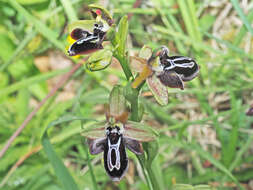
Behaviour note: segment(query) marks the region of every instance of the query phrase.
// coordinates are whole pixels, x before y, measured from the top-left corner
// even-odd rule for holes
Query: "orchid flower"
[[[159,50],[153,53],[150,47],[144,46],[141,50],[138,57],[134,56],[131,57],[131,66],[135,71],[139,73],[139,75],[135,79],[132,84],[132,88],[137,88],[142,82],[146,81],[152,93],[159,104],[164,105],[168,105],[168,92],[167,87],[184,89],[184,82],[189,81],[196,77],[199,71],[199,67],[195,61],[191,58],[183,56],[169,56],[169,52],[168,48],[164,46]]]
[[[68,48],[68,52],[69,56],[78,56],[88,54],[91,54],[85,63],[87,68],[92,71],[100,70],[106,68],[111,63],[112,57],[112,48],[110,45],[104,46],[103,42],[105,38],[106,34],[113,22],[112,18],[108,12],[108,11],[101,7],[96,5],[90,5],[91,13],[95,20],[80,20],[70,24],[68,28],[70,33],[68,40],[72,44]],[[96,54],[92,54],[91,53],[97,52]]]
[[[138,155],[143,154],[143,150],[141,142],[146,142],[154,140],[157,136],[157,133],[150,127],[140,123],[131,121],[128,121],[128,114],[126,111],[126,101],[123,95],[123,89],[119,86],[115,86],[111,92],[110,97],[108,110],[106,114],[106,121],[99,122],[89,126],[83,129],[82,133],[88,140],[89,149],[91,154],[98,154],[104,151],[104,167],[106,171],[110,178],[114,181],[118,181],[122,179],[126,172],[128,168],[128,159],[126,149],[127,148],[134,153]]]

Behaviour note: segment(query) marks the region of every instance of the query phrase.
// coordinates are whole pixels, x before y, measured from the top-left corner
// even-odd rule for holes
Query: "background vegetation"
[[[155,48],[165,45],[169,47],[171,54],[179,54],[195,58],[201,68],[199,77],[186,84],[185,90],[169,89],[169,105],[164,107],[158,106],[145,85],[141,95],[145,110],[144,121],[161,132],[158,142],[160,147],[152,166],[161,189],[171,189],[172,184],[178,183],[195,185],[208,184],[217,189],[253,189],[253,139],[252,118],[245,115],[252,102],[253,76],[253,45],[252,36],[253,2],[246,0],[186,0],[153,0],[143,1],[139,8],[132,8],[136,0],[113,0],[97,2],[112,12],[115,22],[128,13],[134,13],[129,23],[128,50],[129,55],[135,55],[144,44]],[[90,18],[87,6],[95,1],[82,0],[13,0],[9,1],[0,1],[0,124],[0,148],[2,149],[7,141],[28,115],[59,82],[60,76],[69,71],[76,64],[66,56],[66,40],[68,33],[66,27],[72,20]],[[0,189],[15,190],[41,189],[52,190],[62,189],[62,185],[58,180],[41,144],[41,136],[48,124],[64,115],[69,114],[90,118],[104,119],[104,108],[103,104],[107,103],[110,90],[114,84],[126,84],[123,72],[115,59],[111,66],[101,72],[90,72],[82,68],[78,69],[67,83],[51,97],[45,103],[0,159]],[[114,184],[105,173],[101,160],[102,156],[90,156],[81,134],[80,121],[57,125],[49,131],[49,137],[57,154],[64,162],[80,189],[94,189],[94,182],[92,176],[96,178],[98,189],[148,189],[139,163],[134,154],[128,152],[131,161],[127,175],[120,183]]]

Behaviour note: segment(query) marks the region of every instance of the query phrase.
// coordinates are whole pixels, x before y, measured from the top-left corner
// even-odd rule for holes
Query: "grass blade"
[[[253,37],[253,30],[250,23],[247,18],[243,12],[243,10],[241,9],[237,0],[230,0],[236,11],[242,20],[244,24],[248,30],[251,34]]]
[[[247,31],[247,27],[246,29],[245,25],[243,25],[240,30],[239,32],[235,37],[235,39],[233,43],[235,46],[239,46],[242,40],[245,36]],[[251,22],[253,18],[253,10],[251,10],[247,16],[247,19]]]
[[[25,88],[28,86],[33,84],[36,83],[47,80],[48,79],[62,74],[68,71],[70,69],[64,69],[62,70],[58,70],[51,72],[43,74],[40,74],[33,77],[31,77],[27,79],[22,80],[4,88],[0,89],[0,94],[3,95],[7,95],[16,91],[20,89]]]
[[[205,151],[199,146],[195,144],[191,144],[193,145],[188,145],[188,146],[192,151],[192,149],[196,150],[197,153],[203,158],[207,160],[213,164],[214,166],[220,170],[234,181],[240,189],[244,189],[240,184],[238,181],[228,169],[211,155],[211,154]]]
[[[72,5],[69,0],[61,0],[61,2],[68,17],[68,18],[70,21],[71,22],[78,20],[78,18],[74,9]]]
[[[2,65],[1,64],[0,71],[1,73],[6,67],[7,69],[8,65],[12,63],[19,54],[25,47],[33,38],[36,34],[36,32],[34,31],[30,32],[29,32],[22,41],[16,49],[15,51],[9,59],[9,60]]]
[[[67,169],[64,165],[60,158],[58,157],[53,148],[53,147],[50,142],[46,131],[43,135],[42,140],[42,144],[47,155],[49,160],[53,166],[57,177],[62,184],[62,187],[66,190],[70,190],[68,189],[74,190],[78,190],[78,188],[72,177],[69,173]]]
[[[63,51],[65,50],[64,44],[57,40],[58,35],[57,34],[57,33],[47,27],[47,26],[32,15],[24,8],[18,3],[17,4],[16,0],[11,0],[13,1],[9,1],[9,4],[21,14],[26,18],[28,22],[34,24],[35,27],[38,32],[42,34],[45,38],[52,42],[55,46]]]
[[[59,124],[76,120],[86,121],[90,121],[91,119],[84,118],[80,117],[72,116],[64,116],[55,121],[51,122],[47,127],[44,132],[41,139],[41,142],[45,151],[47,155],[49,160],[54,168],[56,175],[63,186],[62,187],[66,190],[78,190],[78,186],[76,184],[74,180],[61,160],[57,155],[54,150],[52,144],[51,144],[47,133],[48,129],[54,126]]]

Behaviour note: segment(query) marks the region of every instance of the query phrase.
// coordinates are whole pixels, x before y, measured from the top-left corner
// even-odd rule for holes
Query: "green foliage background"
[[[236,0],[213,1],[189,0],[157,0],[143,1],[141,8],[132,8],[134,0],[114,0],[110,1],[98,2],[112,12],[116,24],[121,17],[132,12],[133,16],[129,22],[128,53],[134,55],[144,44],[154,48],[167,44],[171,53],[194,57],[201,68],[199,77],[186,84],[185,90],[169,89],[169,105],[161,108],[151,96],[142,96],[141,100],[145,109],[144,121],[162,133],[158,139],[159,147],[158,154],[152,164],[160,189],[171,189],[173,182],[192,185],[208,184],[217,189],[248,189],[253,179],[253,156],[252,143],[253,139],[252,118],[244,115],[252,102],[253,74],[253,54],[252,40],[253,30],[251,26],[253,15],[252,2],[248,1],[248,7]],[[35,63],[37,58],[42,56],[53,57],[59,54],[65,59],[67,39],[66,24],[77,19],[90,19],[86,6],[95,1],[67,0],[1,0],[0,5],[0,116],[0,149],[4,146],[7,140],[32,110],[47,94],[52,87],[47,81],[70,70],[70,68],[52,68],[43,72]],[[111,66],[104,70],[97,72],[91,72],[80,68],[72,77],[72,88],[62,89],[53,97],[49,99],[18,137],[0,160],[0,189],[20,189],[24,190],[37,189],[55,190],[63,188],[41,145],[41,137],[47,126],[53,121],[67,114],[94,119],[104,119],[103,104],[108,103],[108,97],[113,84],[111,79],[116,77],[119,84],[126,85],[124,74],[117,66]],[[100,156],[89,156],[84,140],[80,135],[81,127],[80,120],[59,124],[47,131],[54,150],[68,169],[79,189],[148,189],[135,154],[128,152],[131,162],[128,175],[119,183],[112,183],[105,173]],[[63,92],[72,92],[75,96],[60,101],[59,98]],[[185,184],[174,189],[194,189]],[[145,85],[141,94],[148,95],[148,89]],[[94,176],[97,182],[94,186]]]

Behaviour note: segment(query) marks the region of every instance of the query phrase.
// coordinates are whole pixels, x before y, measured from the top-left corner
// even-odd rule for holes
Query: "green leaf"
[[[71,189],[72,190],[78,190],[78,188],[76,184],[61,160],[60,159],[55,152],[49,140],[47,133],[45,132],[43,135],[42,140],[42,144],[46,153],[48,157],[48,158],[53,166],[56,174],[59,180],[62,184],[64,189],[67,190]]]
[[[147,163],[146,161],[147,166],[152,164],[152,163],[154,159],[157,155],[159,148],[158,142],[155,140],[156,141],[152,141],[147,143],[143,143],[143,147],[147,154]]]
[[[119,55],[124,56],[125,56],[125,51],[127,38],[128,32],[128,18],[129,17],[125,16],[123,17],[122,17],[119,23],[118,34],[117,32],[117,37],[119,40],[118,47],[118,51]]]
[[[208,185],[200,185],[194,186],[187,184],[176,184],[174,185],[173,186],[173,190],[212,190],[212,188]]]
[[[63,189],[68,190],[78,190],[78,186],[76,184],[74,180],[61,160],[57,155],[55,152],[53,147],[52,144],[51,144],[47,133],[48,129],[56,125],[66,122],[74,121],[75,120],[90,121],[91,119],[84,118],[80,117],[72,116],[64,116],[55,121],[51,122],[47,127],[44,132],[41,139],[41,142],[48,158],[51,163],[52,164],[57,177],[62,184]]]
[[[233,43],[235,46],[239,46],[239,45],[243,39],[246,35],[247,31],[247,29],[245,25],[243,25],[240,29],[240,30],[236,36],[235,37],[233,41]],[[252,10],[248,13],[247,18],[249,21],[250,22],[252,22],[253,18],[253,10]]]
[[[8,35],[4,33],[0,33],[0,42],[1,40],[0,47],[1,51],[0,52],[0,57],[4,62],[8,61],[8,60],[12,55],[14,51],[15,47],[14,43],[11,40],[8,36]]]

